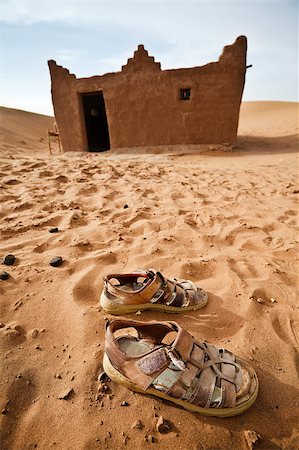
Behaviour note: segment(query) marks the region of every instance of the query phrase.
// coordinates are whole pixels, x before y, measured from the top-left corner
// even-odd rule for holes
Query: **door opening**
[[[110,148],[110,143],[108,125],[105,106],[104,98],[102,92],[98,92],[96,93],[92,93],[82,94],[82,99],[84,115],[86,134],[88,146],[88,150],[92,152],[99,152],[111,149]]]

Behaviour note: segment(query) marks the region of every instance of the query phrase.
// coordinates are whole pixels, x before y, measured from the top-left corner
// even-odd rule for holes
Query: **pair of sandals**
[[[120,319],[106,323],[105,352],[103,360],[103,368],[110,379],[140,393],[153,395],[175,403],[192,412],[198,412],[207,416],[230,417],[243,413],[255,402],[258,392],[258,380],[255,371],[249,364],[226,349],[216,347],[204,341],[199,342],[175,322],[169,321],[154,321],[144,322]],[[206,305],[208,300],[207,294],[203,289],[196,287],[192,281],[165,278],[160,272],[151,269],[127,274],[111,274],[104,278],[104,286],[100,301],[103,310],[114,315],[121,315],[150,309],[172,313],[178,313],[200,309]]]

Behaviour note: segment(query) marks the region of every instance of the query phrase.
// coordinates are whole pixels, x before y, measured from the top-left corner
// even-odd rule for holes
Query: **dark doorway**
[[[108,126],[105,107],[104,97],[102,92],[82,94],[82,98],[86,133],[87,136],[88,150],[94,152],[98,152],[108,150],[110,149],[110,143]]]

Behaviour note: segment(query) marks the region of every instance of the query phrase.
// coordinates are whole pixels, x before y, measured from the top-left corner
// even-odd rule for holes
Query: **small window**
[[[180,89],[180,100],[190,100],[191,90],[192,89],[189,88],[185,89]]]

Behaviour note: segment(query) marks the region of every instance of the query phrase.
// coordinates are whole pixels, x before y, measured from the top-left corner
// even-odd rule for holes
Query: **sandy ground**
[[[298,270],[298,244],[297,201],[299,192],[297,151],[298,137],[298,104],[276,102],[253,102],[243,104],[240,122],[240,137],[232,152],[215,151],[198,154],[121,154],[109,152],[101,154],[74,153],[50,156],[47,151],[46,128],[51,127],[53,118],[1,108],[0,213],[0,258],[12,253],[17,257],[14,266],[0,266],[11,275],[7,281],[0,281],[1,394],[0,392],[2,450],[29,449],[101,449],[144,448],[208,450],[251,448],[245,438],[247,429],[259,434],[255,449],[297,449],[299,445],[298,343],[299,339]],[[157,399],[133,393],[111,382],[105,395],[98,393],[104,338],[105,315],[99,308],[98,301],[104,274],[138,268],[159,268],[165,275],[189,278],[209,292],[209,304],[202,310],[182,315],[144,312],[139,316],[129,315],[134,319],[176,320],[196,337],[226,347],[252,363],[260,378],[260,391],[256,404],[240,417],[226,419],[204,418]],[[164,434],[157,433],[156,424],[160,415],[171,422],[171,432]],[[65,262],[58,268],[50,267],[49,260],[60,255]],[[59,227],[59,233],[49,234],[50,227]],[[142,422],[141,430],[133,426],[138,418]],[[66,399],[60,399],[69,389],[74,389]],[[124,400],[129,406],[120,406]]]

